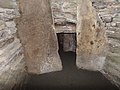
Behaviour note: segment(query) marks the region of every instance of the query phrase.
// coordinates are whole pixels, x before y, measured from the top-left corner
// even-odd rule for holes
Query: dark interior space
[[[59,43],[59,51],[60,57],[62,61],[63,66],[63,70],[58,72],[53,72],[45,74],[39,75],[29,75],[29,80],[27,81],[28,82],[23,84],[22,88],[18,88],[15,90],[120,90],[108,80],[99,72],[87,71],[88,70],[77,69],[76,64],[76,53],[74,52],[64,52],[62,48],[62,44],[60,44],[60,40],[61,36],[60,34],[57,34]]]

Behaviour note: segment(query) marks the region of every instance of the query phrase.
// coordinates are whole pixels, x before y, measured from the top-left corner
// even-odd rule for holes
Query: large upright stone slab
[[[38,74],[40,74],[54,71],[58,71],[62,69],[62,67],[59,55],[58,54],[58,45],[57,38],[52,27],[52,17],[50,7],[49,0],[19,0],[20,6],[21,17],[18,21],[18,30],[19,36],[21,40],[22,44],[24,48],[26,62],[27,64],[27,68],[29,73]]]
[[[103,66],[105,61],[104,62],[105,58],[105,52],[106,38],[105,31],[100,24],[99,22],[99,25],[96,17],[96,14],[94,8],[92,6],[92,2],[89,0],[78,0],[78,10],[77,15],[78,13],[77,18],[78,22],[77,23],[77,54],[76,63],[78,68],[82,68],[84,69],[96,71],[97,70],[101,70]]]

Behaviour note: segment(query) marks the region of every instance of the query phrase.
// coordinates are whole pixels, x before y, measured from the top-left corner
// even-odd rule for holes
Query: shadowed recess
[[[73,52],[64,52],[61,44],[60,43],[59,39],[60,34],[58,34],[59,48],[59,52],[62,62],[63,66],[63,70],[58,72],[54,72],[40,75],[30,75],[30,77],[28,81],[23,85],[21,89],[15,89],[18,90],[69,90],[67,89],[72,90],[119,90],[119,89],[104,77],[100,72],[96,72],[83,70],[78,70],[76,66],[76,54]]]

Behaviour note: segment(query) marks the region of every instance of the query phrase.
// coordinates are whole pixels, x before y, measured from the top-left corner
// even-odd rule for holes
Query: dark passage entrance
[[[59,72],[55,72],[39,75],[30,75],[29,74],[30,78],[27,82],[27,83],[23,85],[21,89],[16,89],[19,90],[119,90],[116,86],[110,83],[111,82],[107,80],[101,73],[97,72],[88,71],[84,70],[78,70],[75,63],[76,63],[76,56],[75,52],[64,52],[62,46],[62,44],[60,44],[60,40],[59,41],[59,48],[60,46],[59,52],[63,65],[63,70]],[[60,37],[59,37],[60,35],[58,34],[58,39],[60,39]]]

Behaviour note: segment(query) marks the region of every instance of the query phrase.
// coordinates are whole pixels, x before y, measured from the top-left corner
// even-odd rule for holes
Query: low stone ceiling
[[[51,5],[53,13],[54,22],[57,24],[60,24],[65,25],[67,23],[76,23],[77,19],[76,14],[77,16],[77,6],[76,8],[77,4],[77,0],[51,0]]]

